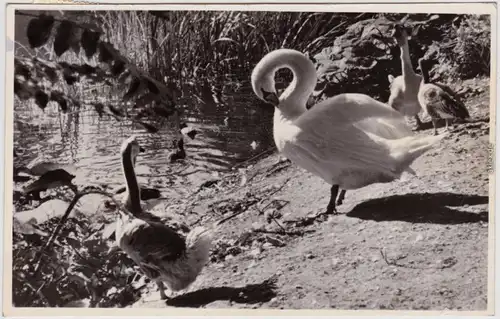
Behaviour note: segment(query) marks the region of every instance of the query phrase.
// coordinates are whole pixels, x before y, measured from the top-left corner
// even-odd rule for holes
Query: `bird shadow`
[[[444,192],[440,193],[419,193],[399,195],[394,195],[387,197],[372,199],[366,201],[355,206],[346,216],[359,218],[364,220],[385,221],[396,220],[417,223],[453,224],[474,223],[482,221],[487,223],[488,219],[488,211],[484,210],[477,213],[462,211],[450,207],[459,207],[467,205],[475,205],[488,204],[489,200],[489,196],[469,195]]]
[[[166,301],[167,306],[184,307],[200,307],[219,300],[224,300],[244,304],[254,304],[269,301],[276,296],[276,278],[273,277],[257,284],[250,284],[243,287],[210,287],[180,295]]]

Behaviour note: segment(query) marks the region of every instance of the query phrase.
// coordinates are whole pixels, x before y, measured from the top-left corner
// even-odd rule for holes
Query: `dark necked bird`
[[[440,83],[430,81],[429,70],[434,62],[430,59],[424,58],[418,59],[419,67],[422,73],[422,79],[418,94],[418,99],[423,108],[431,118],[434,129],[434,135],[437,135],[437,123],[439,119],[445,119],[446,125],[446,130],[449,131],[449,122],[453,119],[457,118],[463,120],[470,118],[469,112],[464,104],[458,96],[452,89],[445,85]]]
[[[168,226],[158,221],[148,218],[141,218],[145,215],[140,203],[141,191],[135,175],[134,168],[137,156],[142,150],[134,136],[124,142],[121,148],[122,164],[126,185],[126,196],[124,206],[128,213],[121,210],[117,221],[115,234],[117,244],[139,267],[145,275],[156,282],[160,291],[161,299],[167,299],[164,283],[172,291],[179,291],[185,289],[194,282],[208,260],[213,238],[212,228],[197,227],[191,230],[185,238]]]

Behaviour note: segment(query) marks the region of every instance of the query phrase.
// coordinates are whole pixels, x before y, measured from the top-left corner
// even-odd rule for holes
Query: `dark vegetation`
[[[343,92],[365,93],[385,101],[388,96],[387,74],[400,75],[399,50],[390,35],[393,22],[404,18],[406,14],[354,14],[275,12],[65,12],[64,17],[51,12],[24,12],[16,12],[16,18],[29,18],[26,34],[30,47],[16,55],[14,80],[15,104],[26,103],[44,109],[53,104],[62,112],[75,112],[92,107],[98,115],[136,122],[152,133],[187,108],[184,98],[186,87],[199,88],[210,81],[237,88],[248,83],[252,67],[269,51],[283,47],[296,49],[308,54],[317,66],[319,80],[315,97],[319,99]],[[64,306],[123,307],[138,299],[145,282],[136,272],[131,261],[122,254],[107,254],[111,244],[100,218],[80,215],[67,220],[53,246],[44,253],[42,266],[35,272],[36,260],[60,218],[54,218],[37,225],[15,222],[13,249],[13,302],[15,306],[59,307]],[[431,73],[444,82],[489,75],[490,61],[490,22],[488,16],[432,14],[416,14],[408,17],[405,23],[413,29],[410,44],[414,64],[429,49],[440,61]],[[21,211],[39,206],[44,201],[16,193],[14,197],[16,210]],[[230,209],[234,212],[256,203],[261,199],[249,200]],[[223,258],[221,244],[214,250],[212,260]],[[91,95],[110,96],[109,100],[88,100],[89,91]],[[281,72],[282,81],[290,80],[290,73]]]

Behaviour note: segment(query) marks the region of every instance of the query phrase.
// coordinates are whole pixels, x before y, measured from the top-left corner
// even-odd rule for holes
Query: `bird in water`
[[[446,125],[446,130],[449,131],[449,122],[453,119],[457,118],[463,120],[470,118],[469,112],[464,104],[455,92],[449,87],[440,83],[430,81],[429,70],[432,65],[433,61],[424,57],[418,60],[419,67],[422,73],[422,79],[418,95],[418,100],[427,113],[431,118],[434,130],[434,135],[438,135],[437,128],[437,123],[440,118],[445,119]]]
[[[165,285],[172,291],[184,290],[194,282],[209,258],[209,252],[212,246],[213,233],[210,228],[198,227],[191,230],[184,238],[168,226],[158,221],[146,218],[140,202],[141,192],[135,173],[134,168],[138,154],[144,150],[138,143],[137,138],[133,136],[123,142],[121,149],[122,167],[126,185],[126,196],[124,204],[125,210],[120,210],[116,225],[115,235],[117,244],[139,267],[146,276],[157,283],[161,299],[168,299],[165,290]]]
[[[274,140],[278,150],[295,164],[321,178],[331,185],[330,199],[324,214],[336,213],[336,205],[344,200],[345,190],[353,190],[376,183],[387,183],[399,178],[403,172],[415,174],[410,167],[414,160],[432,148],[444,136],[415,136],[406,122],[403,115],[389,106],[363,94],[340,94],[320,102],[310,109],[306,110],[306,103],[314,89],[317,81],[315,68],[312,62],[299,51],[287,49],[279,49],[266,54],[254,68],[251,75],[251,81],[254,93],[262,100],[275,106],[273,125]],[[293,80],[279,98],[276,92],[274,76],[276,72],[283,68],[289,68],[293,74]]]
[[[182,137],[175,141],[174,140],[174,145],[175,149],[170,152],[167,156],[168,161],[171,163],[181,160],[186,158],[186,153],[184,147],[184,141]]]

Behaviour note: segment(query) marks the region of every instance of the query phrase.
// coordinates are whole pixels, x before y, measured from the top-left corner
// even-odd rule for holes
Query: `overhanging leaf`
[[[57,90],[53,90],[55,91],[52,91],[50,96],[50,100],[57,102],[61,108],[62,111],[65,112],[68,110],[68,104],[67,100],[62,92]]]
[[[115,60],[111,68],[111,72],[113,76],[117,76],[121,74],[124,71],[125,67],[125,62],[124,62],[121,60]]]
[[[104,42],[100,42],[99,45],[99,61],[103,63],[107,63],[113,60],[112,47],[110,43]]]
[[[78,81],[78,78],[74,73],[67,69],[66,68],[63,72],[63,77],[65,81],[68,85],[71,85]]]
[[[86,64],[81,65],[78,71],[81,75],[83,75],[88,76],[96,73],[97,69],[97,68],[85,63]]]
[[[35,94],[35,100],[37,105],[43,110],[45,109],[49,101],[49,97],[46,93],[41,90],[37,90]]]
[[[32,19],[29,23],[27,27],[27,35],[28,41],[31,47],[34,48],[40,47],[46,43],[50,37],[54,21],[54,17],[50,15],[41,14],[38,18]]]
[[[104,113],[104,105],[101,103],[97,103],[93,105],[94,107],[94,108],[98,114],[99,118],[101,118]]]
[[[73,34],[73,29],[76,26],[72,22],[67,20],[63,20],[58,27],[54,41],[54,50],[57,56],[60,56],[69,49],[73,40],[72,38]]]
[[[27,100],[31,98],[32,96],[31,92],[27,90],[25,90],[25,87],[23,83],[17,79],[15,79],[14,82],[14,93],[22,100]]]
[[[47,65],[45,66],[44,66],[43,70],[46,76],[49,80],[50,82],[54,84],[55,83],[59,80],[59,76],[55,68]]]
[[[154,82],[148,79],[146,79],[147,84],[148,88],[151,92],[155,94],[159,94],[160,92],[160,91],[157,86]]]
[[[23,192],[27,194],[33,192],[44,191],[46,190],[63,186],[70,186],[72,180],[75,176],[62,169],[58,169],[56,170],[50,171],[40,176],[40,178],[23,188]]]
[[[20,60],[16,58],[15,58],[14,62],[15,70],[15,74],[18,75],[24,76],[25,78],[29,78],[31,77],[31,73],[30,68],[29,68]]]
[[[82,34],[81,39],[81,45],[83,48],[86,56],[89,60],[97,51],[98,43],[100,36],[100,32],[96,32],[91,30],[85,29]]]
[[[134,77],[131,82],[128,90],[125,94],[123,98],[123,99],[127,100],[134,96],[138,91],[141,84],[141,82],[139,78]]]

